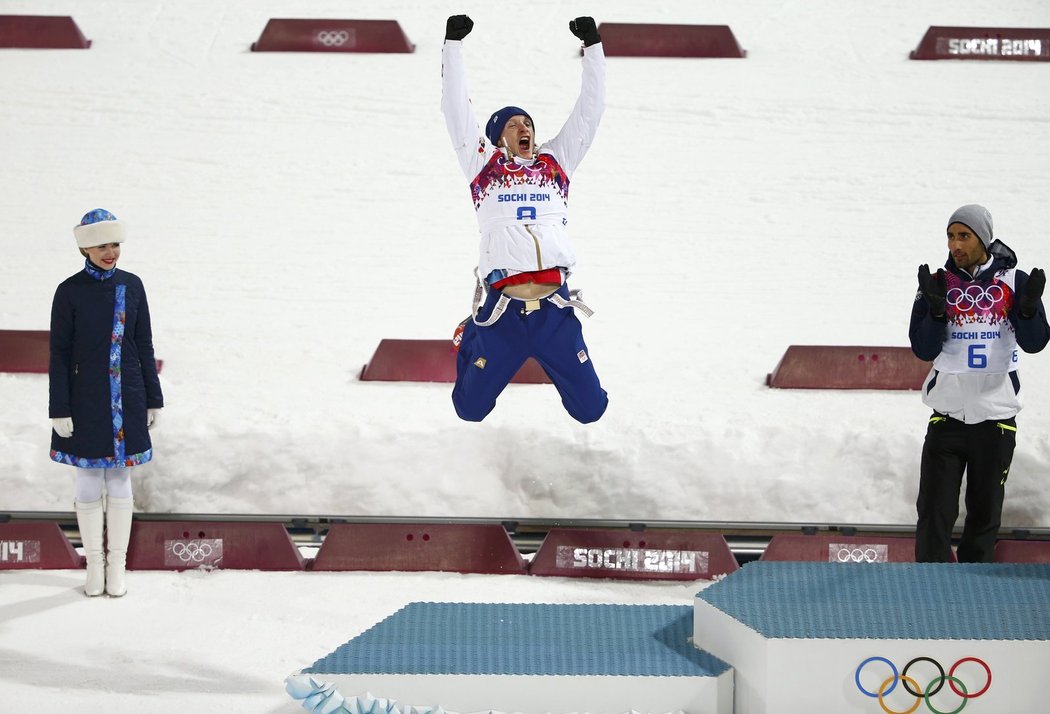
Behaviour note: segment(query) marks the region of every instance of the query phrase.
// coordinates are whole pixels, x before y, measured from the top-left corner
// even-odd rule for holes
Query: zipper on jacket
[[[74,366],[73,372],[74,376],[78,374],[78,371],[79,367],[78,363],[75,363]]]
[[[543,270],[540,246],[537,238],[531,230],[530,225],[525,225],[524,227],[534,241],[536,253],[537,263],[537,270]]]

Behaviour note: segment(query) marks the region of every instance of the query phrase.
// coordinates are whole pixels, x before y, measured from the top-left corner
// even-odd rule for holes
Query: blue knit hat
[[[507,123],[511,117],[519,115],[525,116],[533,125],[533,129],[535,133],[535,123],[530,115],[524,110],[515,106],[507,106],[493,113],[486,125],[485,133],[491,144],[498,147],[500,138]]]
[[[111,243],[122,243],[125,239],[125,232],[123,224],[111,213],[104,209],[99,208],[90,211],[82,217],[80,224],[74,227],[73,232],[78,245],[81,249]]]

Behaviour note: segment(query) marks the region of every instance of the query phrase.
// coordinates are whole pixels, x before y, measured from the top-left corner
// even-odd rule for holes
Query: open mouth
[[[523,136],[518,139],[519,150],[524,153],[530,151],[532,142],[530,136]]]

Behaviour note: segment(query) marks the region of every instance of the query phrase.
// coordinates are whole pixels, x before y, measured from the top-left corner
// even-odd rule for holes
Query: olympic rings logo
[[[840,547],[835,553],[835,559],[839,562],[843,563],[850,562],[867,562],[869,563],[880,562],[880,555],[876,549],[870,546],[865,547],[856,547],[852,548],[844,547]],[[885,556],[881,560],[885,561]]]
[[[1005,291],[999,283],[992,283],[985,288],[978,284],[970,284],[964,288],[954,287],[948,290],[946,296],[947,303],[961,312],[969,312],[975,309],[984,310],[989,310],[1005,298]]]
[[[981,696],[991,687],[992,675],[989,665],[978,657],[964,657],[955,662],[946,675],[943,666],[933,658],[924,656],[916,657],[909,661],[899,674],[896,667],[889,659],[879,656],[874,656],[861,661],[855,672],[855,682],[860,692],[869,697],[877,699],[882,710],[888,714],[911,714],[916,711],[921,703],[925,702],[928,709],[935,714],[956,714],[962,710],[970,700]],[[867,665],[874,662],[886,663],[893,675],[883,680],[876,692],[868,691],[861,682],[861,673]],[[968,662],[976,663],[985,670],[986,680],[980,689],[972,693],[955,673],[960,666]],[[957,708],[945,711],[937,709],[930,699],[941,691],[945,683],[963,700]],[[884,700],[896,687],[900,682],[909,695],[915,697],[915,701],[910,708],[903,710],[890,709]],[[939,674],[932,678],[924,689],[914,678],[908,676],[908,671],[918,662],[926,662],[935,666]]]
[[[346,30],[322,30],[317,32],[316,39],[323,45],[327,47],[344,46],[350,39],[350,33]]]
[[[187,563],[191,562],[202,563],[212,557],[214,553],[214,549],[211,544],[206,542],[202,543],[191,541],[186,543],[180,542],[175,542],[172,546],[172,554],[180,560]]]
[[[547,167],[547,163],[543,160],[539,160],[532,165],[517,164],[514,160],[508,161],[501,157],[496,162],[505,170],[514,173],[521,171],[534,174],[540,173]]]

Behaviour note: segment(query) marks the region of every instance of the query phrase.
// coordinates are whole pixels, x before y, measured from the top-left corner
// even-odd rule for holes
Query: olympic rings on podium
[[[940,663],[929,657],[921,656],[913,659],[907,663],[901,673],[902,677],[906,675],[911,666],[917,662],[924,661],[932,663],[937,669],[939,673],[939,681],[936,688],[929,694],[932,696],[938,693],[943,686],[945,679],[945,673],[943,668]],[[922,697],[923,695],[922,689],[919,686],[914,692],[905,681],[904,687],[906,691],[913,696]]]
[[[953,684],[950,685],[954,692],[965,698],[975,698],[980,696],[986,692],[990,687],[992,679],[992,674],[989,666],[981,659],[974,657],[965,657],[956,662],[949,671],[949,681],[954,680],[953,676],[958,666],[963,663],[969,661],[974,662],[982,666],[986,672],[987,678],[986,684],[983,688],[971,695],[967,695],[956,690]]]
[[[187,543],[177,542],[172,546],[172,554],[184,562],[203,562],[213,554],[213,547],[208,543],[199,543],[191,541]]]
[[[341,46],[347,43],[351,37],[347,30],[320,30],[316,36],[318,41],[323,45],[327,47]]]
[[[924,700],[927,708],[935,714],[956,714],[961,711],[968,701],[984,694],[990,687],[992,680],[992,673],[986,662],[976,657],[964,657],[955,662],[946,675],[942,665],[933,658],[925,656],[916,657],[909,661],[899,673],[895,665],[889,659],[879,656],[874,656],[861,661],[855,672],[855,683],[860,692],[869,697],[877,699],[882,710],[888,714],[912,714]],[[958,667],[966,662],[974,662],[983,667],[986,673],[986,681],[983,687],[971,694],[965,684],[955,674]],[[875,693],[865,689],[861,681],[861,672],[871,662],[883,662],[890,668],[892,675],[883,681]],[[889,708],[884,701],[884,697],[890,694],[896,687],[898,682],[902,682],[905,690],[915,698],[915,703],[909,709],[897,711]],[[938,710],[929,699],[939,693],[946,681],[954,693],[961,697],[963,701],[956,709],[948,711]],[[931,679],[924,689],[916,680],[907,674],[908,670],[918,662],[929,662],[937,668],[939,674]]]
[[[880,685],[877,696],[880,706],[883,710],[889,714],[913,714],[924,699],[921,695],[917,696],[915,701],[909,709],[898,711],[893,710],[888,707],[883,700],[883,697],[895,688],[898,677],[896,676],[888,678]],[[902,682],[910,682],[917,687],[919,686],[915,680],[905,675],[901,674],[898,679]],[[893,682],[888,691],[884,691],[889,682]]]
[[[871,546],[850,548],[844,545],[838,549],[835,555],[837,562],[845,563],[850,562],[866,562],[870,563],[879,562],[879,554],[877,550]]]

